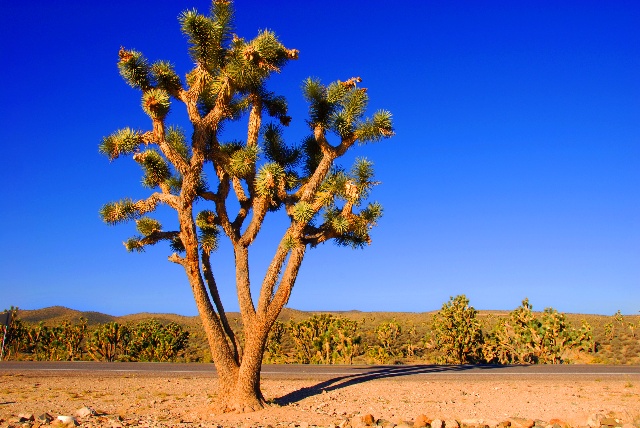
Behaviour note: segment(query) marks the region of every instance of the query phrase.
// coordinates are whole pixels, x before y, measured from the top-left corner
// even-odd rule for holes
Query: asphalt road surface
[[[262,377],[276,379],[316,379],[321,380],[341,378],[358,378],[362,380],[387,379],[408,380],[420,380],[442,378],[466,380],[493,379],[530,379],[569,378],[577,380],[612,379],[618,378],[625,379],[633,378],[640,380],[640,366],[580,365],[540,365],[518,366],[468,365],[452,366],[418,365],[363,366],[328,365],[263,365],[262,370]],[[213,364],[195,363],[122,363],[88,362],[28,362],[2,361],[0,365],[0,376],[7,375],[83,377],[88,376],[113,377],[134,376],[165,377],[217,377]]]

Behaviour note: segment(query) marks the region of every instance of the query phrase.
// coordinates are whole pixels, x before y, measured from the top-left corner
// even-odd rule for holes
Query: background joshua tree
[[[289,124],[286,99],[267,90],[266,82],[270,75],[298,56],[298,50],[285,48],[271,31],[263,31],[250,41],[232,34],[233,10],[229,1],[215,0],[208,17],[192,11],[183,12],[178,21],[190,44],[189,52],[196,65],[183,82],[169,62],[160,61],[150,64],[140,52],[120,48],[118,67],[125,81],[142,92],[142,108],[151,120],[151,130],[145,131],[123,128],[103,139],[99,150],[111,160],[129,154],[144,170],[143,185],[154,191],[148,198],[140,200],[123,199],[103,206],[100,214],[109,225],[135,220],[139,234],[124,243],[128,251],[141,251],[147,246],[167,241],[174,252],[168,259],[182,266],[190,283],[218,372],[220,403],[228,410],[246,411],[264,407],[259,378],[262,357],[269,332],[281,310],[288,300],[307,248],[332,240],[340,245],[360,247],[370,243],[370,230],[383,213],[380,204],[366,202],[374,184],[372,163],[365,159],[358,159],[350,172],[339,168],[334,162],[356,144],[376,141],[393,136],[391,113],[379,110],[370,118],[364,117],[368,101],[366,88],[359,87],[360,77],[326,85],[311,77],[303,83],[303,94],[309,105],[309,135],[300,146],[287,145],[283,140],[281,127]],[[290,224],[279,242],[256,299],[251,295],[249,271],[249,249],[261,230],[265,216],[279,210],[289,217]],[[235,258],[236,287],[244,331],[244,344],[240,342],[229,325],[214,276],[212,253],[217,249],[220,235],[229,239]],[[180,128],[168,126],[165,122],[173,102],[184,105],[193,128],[189,138]],[[245,141],[226,141],[221,132],[224,122],[247,119],[247,132]],[[176,210],[179,228],[167,230],[155,219],[148,216],[161,204]],[[206,178],[202,171],[209,164],[216,175]],[[230,212],[230,205],[239,206],[236,212]],[[226,204],[233,196],[238,204]],[[276,122],[263,123],[267,116]]]

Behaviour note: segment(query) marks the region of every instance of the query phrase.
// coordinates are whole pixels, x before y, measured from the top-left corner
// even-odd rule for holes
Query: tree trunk
[[[263,354],[270,327],[261,319],[257,319],[254,325],[244,330],[247,334],[241,365],[234,380],[220,379],[219,403],[224,405],[226,411],[243,412],[257,411],[265,407],[266,402],[261,392],[260,385],[260,374]]]

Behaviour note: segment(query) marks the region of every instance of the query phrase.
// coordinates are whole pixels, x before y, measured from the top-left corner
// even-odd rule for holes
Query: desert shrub
[[[285,363],[287,360],[282,348],[282,344],[286,331],[286,325],[280,321],[276,321],[270,330],[266,345],[265,346],[265,352],[263,355],[263,364],[270,364]]]
[[[89,355],[96,361],[113,361],[126,355],[131,334],[130,329],[125,325],[121,325],[116,322],[101,324],[94,330],[87,343],[87,350]]]
[[[130,332],[130,336],[126,348],[128,357],[134,361],[147,361],[164,362],[176,360],[181,353],[185,350],[188,341],[189,333],[179,325],[173,322],[163,325],[155,319],[139,322],[136,326],[129,328]]]
[[[320,314],[299,322],[289,321],[289,332],[293,340],[296,352],[294,359],[297,363],[310,364],[351,364],[354,357],[360,353],[361,336],[357,333],[358,327],[358,322],[346,318],[336,317],[330,314]]]
[[[20,352],[22,352],[25,346],[27,334],[27,328],[23,322],[17,318],[17,312],[18,308],[12,307],[8,310],[9,316],[7,325],[3,325],[0,331],[4,345],[2,359],[8,360],[16,356]]]
[[[72,324],[68,321],[63,321],[60,327],[60,345],[64,349],[66,360],[73,361],[78,360],[82,360],[84,352],[83,342],[84,340],[87,327],[87,321],[85,318],[81,318],[79,324]]]
[[[398,359],[403,357],[402,346],[400,342],[400,338],[402,334],[402,326],[394,319],[391,321],[386,321],[382,323],[375,329],[376,341],[373,345],[368,347],[367,352],[368,361],[378,364],[386,364],[390,362],[398,362]]]
[[[434,347],[440,352],[440,362],[448,364],[463,364],[481,361],[483,336],[480,322],[477,317],[477,311],[469,305],[469,301],[465,295],[459,295],[451,298],[448,302],[444,303],[441,310],[436,315],[432,323]]]
[[[520,307],[516,308],[506,319],[499,320],[493,331],[486,336],[482,350],[485,361],[489,363],[510,364],[556,364],[566,362],[568,352],[593,348],[590,326],[585,322],[580,330],[574,330],[566,320],[566,316],[551,308],[546,308],[539,319],[534,315],[529,300],[525,299]]]

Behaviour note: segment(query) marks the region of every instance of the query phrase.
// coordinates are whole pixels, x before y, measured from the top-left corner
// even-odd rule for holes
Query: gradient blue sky
[[[382,143],[357,148],[353,155],[373,159],[381,185],[372,194],[386,209],[371,246],[360,252],[328,244],[308,252],[288,306],[303,310],[426,311],[438,309],[450,296],[465,293],[477,309],[513,309],[527,296],[538,311],[550,305],[563,312],[637,314],[640,308],[640,2],[636,1],[317,1],[237,1],[237,34],[249,39],[266,27],[275,31],[286,46],[299,49],[301,57],[273,79],[272,89],[288,97],[294,122],[285,135],[289,142],[299,142],[305,134],[306,107],[300,94],[300,83],[309,75],[327,82],[361,75],[371,97],[371,112],[382,107],[393,112],[397,136]],[[119,315],[141,311],[192,314],[197,313],[183,270],[165,259],[171,251],[162,245],[141,254],[128,254],[120,242],[134,234],[133,225],[107,227],[97,215],[102,204],[125,196],[144,197],[138,165],[126,158],[110,164],[96,149],[102,137],[121,127],[148,128],[148,120],[140,108],[140,94],[126,85],[116,69],[119,46],[141,50],[150,60],[169,59],[183,76],[191,65],[176,17],[188,7],[207,12],[210,3],[201,0],[80,2],[9,2],[3,3],[4,21],[0,28],[3,93],[0,134],[2,143],[0,217],[3,254],[0,258],[0,306],[30,309],[58,305]],[[228,310],[237,310],[229,246],[222,246],[214,265]],[[252,276],[259,280],[274,248],[273,241],[283,223],[270,220],[252,256]],[[185,115],[176,103],[168,120],[186,127]]]

